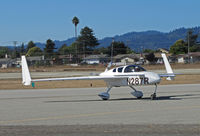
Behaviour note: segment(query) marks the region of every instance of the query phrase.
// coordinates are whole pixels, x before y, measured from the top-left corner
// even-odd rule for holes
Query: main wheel
[[[106,92],[103,92],[101,93],[97,96],[101,97],[102,100],[108,100],[110,98],[110,94]]]
[[[151,98],[151,100],[155,100],[156,98],[156,94],[155,93],[150,96]]]
[[[140,91],[133,91],[130,93],[138,99],[141,99],[143,97],[143,93]]]
[[[139,97],[137,97],[137,99],[141,99],[143,97],[141,96]]]

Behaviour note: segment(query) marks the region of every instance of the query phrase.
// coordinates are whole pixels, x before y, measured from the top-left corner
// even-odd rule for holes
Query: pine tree
[[[95,37],[92,29],[88,27],[85,27],[81,30],[80,35],[79,37],[78,37],[76,42],[78,43],[78,48],[79,52],[81,52],[85,54],[90,54],[91,52],[92,51],[93,51],[96,46],[99,45],[97,38]]]
[[[48,39],[46,42],[45,48],[44,49],[45,57],[50,58],[52,58],[54,54],[55,44],[51,39]]]
[[[30,51],[28,50],[36,46],[34,42],[32,41],[30,41],[27,46],[27,48],[26,52]]]

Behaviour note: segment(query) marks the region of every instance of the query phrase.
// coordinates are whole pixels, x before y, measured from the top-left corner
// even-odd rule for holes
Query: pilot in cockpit
[[[139,66],[135,65],[130,65],[126,67],[124,71],[125,73],[130,72],[136,72],[147,71],[145,69]]]
[[[140,69],[137,65],[135,68],[135,72],[139,72],[140,70]]]

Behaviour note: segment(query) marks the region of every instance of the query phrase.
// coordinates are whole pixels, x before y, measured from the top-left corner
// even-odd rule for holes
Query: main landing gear
[[[155,86],[155,90],[153,94],[151,94],[150,98],[152,99],[150,100],[155,100],[156,98],[157,85],[156,83]]]
[[[108,87],[106,91],[107,92],[103,92],[98,95],[100,97],[101,97],[102,100],[108,100],[110,98],[110,94],[109,93],[112,87]],[[133,89],[133,90],[135,90],[130,93],[138,99],[141,99],[143,97],[143,93],[140,91],[136,90],[133,86],[128,86]],[[155,90],[153,94],[151,94],[151,97],[150,95],[151,100],[155,100],[156,99],[157,85],[156,83],[155,86]]]
[[[138,99],[141,99],[143,97],[143,93],[141,91],[137,91],[133,86],[128,86],[134,90],[134,91],[130,93]]]
[[[100,97],[101,97],[102,100],[108,100],[110,97],[109,91],[110,91],[112,87],[108,87],[106,92],[103,92],[98,95]]]
[[[143,97],[143,93],[141,91],[137,91],[133,86],[128,86],[134,90],[134,91],[130,93],[138,99],[141,99]],[[153,94],[151,94],[150,98],[152,99],[150,100],[155,100],[156,99],[157,85],[156,83],[155,86],[155,90]]]

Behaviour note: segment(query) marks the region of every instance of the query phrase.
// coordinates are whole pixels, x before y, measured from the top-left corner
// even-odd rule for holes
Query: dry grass
[[[196,63],[194,64],[171,64],[172,69],[200,69],[200,63]],[[148,70],[158,70],[165,69],[165,68],[164,64],[159,64],[161,65],[144,65],[144,68]]]
[[[160,84],[164,85],[167,84],[200,84],[200,75],[178,75],[176,76],[174,81],[169,81],[165,79],[162,80]]]
[[[80,88],[97,87],[106,87],[106,83],[104,81],[100,80],[79,80],[75,81],[59,81],[41,82],[36,82],[35,84],[35,88],[38,89],[58,88]],[[165,84],[199,84],[200,82],[200,75],[178,75],[175,79],[174,81],[167,81],[164,79],[162,80],[160,84],[164,85]],[[29,86],[23,86],[20,79],[10,79],[8,80],[0,80],[0,90],[7,89],[30,89],[33,87]],[[91,85],[92,83],[92,87]]]

